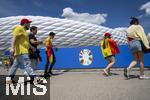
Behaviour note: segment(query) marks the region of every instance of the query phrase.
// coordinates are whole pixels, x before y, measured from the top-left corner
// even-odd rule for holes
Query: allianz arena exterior
[[[55,67],[55,68],[59,69],[66,68],[98,68],[103,67],[107,64],[102,56],[99,46],[99,43],[101,39],[102,39],[105,32],[109,32],[112,34],[112,38],[118,43],[121,53],[115,58],[120,61],[115,63],[117,67],[119,67],[128,66],[128,65],[132,58],[128,49],[127,42],[127,35],[126,28],[118,28],[114,29],[96,25],[88,23],[84,23],[77,21],[49,17],[37,16],[14,16],[10,17],[0,18],[0,51],[2,51],[6,50],[10,47],[11,39],[11,34],[12,28],[19,24],[20,20],[23,18],[27,18],[31,20],[32,21],[31,26],[33,26],[33,25],[38,27],[38,31],[37,38],[44,41],[45,39],[51,31],[55,33],[56,33],[55,39],[54,39],[53,43],[55,47],[59,48],[58,52],[55,52],[57,61]],[[92,61],[93,62],[88,65],[83,65],[80,61],[81,58],[79,57],[81,49],[82,50],[84,51],[84,49],[89,50],[91,51]],[[41,54],[43,58],[44,59],[45,59],[44,49],[42,47],[41,50]],[[39,64],[39,68],[43,70],[44,60],[43,61]],[[150,64],[149,62],[145,62],[148,67]],[[85,55],[81,56],[84,57],[84,56]]]

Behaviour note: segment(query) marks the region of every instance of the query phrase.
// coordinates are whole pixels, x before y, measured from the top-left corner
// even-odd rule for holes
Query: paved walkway
[[[109,77],[105,77],[102,75],[102,71],[97,71],[93,72],[67,72],[51,77],[50,82],[50,100],[150,100],[150,79],[148,80],[141,80],[137,78],[133,78],[129,80],[124,80],[123,73],[122,71],[113,71],[114,75],[113,75]],[[140,72],[134,71],[131,74],[137,75]],[[145,71],[145,74],[149,76],[150,76],[150,71]]]
[[[120,70],[116,71],[112,71],[113,73],[113,75],[109,77],[107,77],[103,76],[102,71],[98,70],[91,70],[89,69],[85,71],[83,70],[71,70],[64,72],[54,72],[58,74],[56,75],[51,77],[50,80],[50,100],[150,100],[150,79],[146,80],[141,80],[135,77],[129,80],[124,80],[123,73],[124,72]],[[7,74],[7,70],[2,68],[0,68],[0,73],[1,75],[5,75]],[[134,71],[130,74],[135,75],[139,74],[139,72],[138,71]],[[144,73],[148,76],[150,76],[150,70],[148,70]],[[41,74],[44,72],[40,71],[36,71],[37,74]]]

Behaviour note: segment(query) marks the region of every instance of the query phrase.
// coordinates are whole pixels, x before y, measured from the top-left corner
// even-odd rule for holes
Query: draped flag
[[[102,54],[104,58],[109,56],[118,54],[119,52],[119,50],[117,46],[116,42],[111,39],[105,39],[105,44],[104,43],[104,38],[100,43]],[[105,45],[105,47],[104,49],[103,45]]]
[[[45,43],[47,55],[49,59],[50,64],[53,63],[53,54],[51,41],[49,37],[47,39],[46,37]]]

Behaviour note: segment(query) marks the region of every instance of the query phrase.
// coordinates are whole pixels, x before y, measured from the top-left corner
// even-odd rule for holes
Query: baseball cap
[[[112,35],[110,33],[106,32],[104,36],[106,37],[106,36],[110,37]]]
[[[25,19],[21,19],[20,23],[22,24],[29,23],[33,22],[28,19],[24,18]]]

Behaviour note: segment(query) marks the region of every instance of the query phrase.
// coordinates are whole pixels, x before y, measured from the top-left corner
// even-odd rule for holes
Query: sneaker
[[[6,77],[6,84],[13,84],[13,80],[12,82],[11,77]]]
[[[46,73],[44,76],[44,78],[48,79],[48,78],[52,76],[50,73]]]
[[[43,77],[38,77],[34,79],[33,84],[41,84],[45,83],[45,80],[47,80]]]
[[[142,75],[138,78],[143,79],[149,79],[149,77],[145,75]]]
[[[114,73],[108,72],[109,76],[112,76],[113,74]]]
[[[124,77],[127,79],[129,79],[129,75],[128,74],[127,69],[124,69]]]
[[[47,73],[50,75],[56,75],[54,73],[50,72]]]
[[[43,84],[47,83],[46,78],[44,77],[40,77],[39,80],[42,85]],[[41,83],[41,82],[42,82],[43,83]]]
[[[109,74],[105,68],[104,70],[103,70],[105,75],[109,76]]]
[[[6,84],[13,84],[12,80],[6,80]]]
[[[23,74],[25,75],[29,75],[28,74],[25,70]]]

